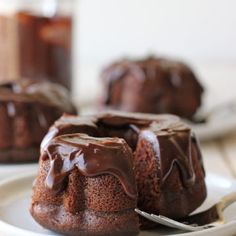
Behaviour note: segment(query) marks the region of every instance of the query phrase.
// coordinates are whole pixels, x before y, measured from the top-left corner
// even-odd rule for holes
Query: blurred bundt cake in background
[[[42,139],[54,121],[60,117],[64,112],[74,114],[76,114],[76,111],[70,100],[70,97],[67,89],[58,84],[45,81],[39,81],[27,79],[21,79],[16,81],[8,82],[0,84],[0,162],[17,162],[38,161],[39,149]]]
[[[131,112],[154,113],[171,113],[191,120],[199,107],[200,108],[203,89],[192,70],[184,63],[162,58],[150,57],[142,60],[122,60],[114,63],[107,67],[102,73],[102,77],[104,88],[102,99],[102,105],[112,107],[110,108]]]

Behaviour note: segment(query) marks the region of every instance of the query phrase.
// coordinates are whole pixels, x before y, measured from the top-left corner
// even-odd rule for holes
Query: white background
[[[152,54],[163,55],[181,59],[190,63],[205,84],[209,85],[210,90],[214,90],[215,96],[221,98],[234,93],[234,86],[230,86],[236,78],[236,0],[80,0],[79,5],[76,10],[77,20],[77,24],[79,21],[79,30],[76,36],[77,60],[75,74],[75,87],[79,86],[79,90],[76,89],[75,97],[80,101],[87,100],[93,100],[99,85],[98,80],[99,72],[103,66],[115,59],[126,56],[134,57]],[[231,80],[230,84],[225,82]],[[224,92],[224,96],[220,94]]]
[[[95,0],[80,0],[80,32],[81,58],[86,62],[104,62],[112,58],[124,55],[137,55],[155,52],[170,55],[181,57],[192,60],[217,61],[227,61],[236,59],[236,0]]]

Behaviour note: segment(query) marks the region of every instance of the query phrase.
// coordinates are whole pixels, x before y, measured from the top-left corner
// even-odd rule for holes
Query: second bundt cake
[[[142,60],[124,60],[113,63],[103,71],[102,76],[104,87],[102,99],[102,104],[111,108],[131,112],[156,113],[171,113],[191,120],[199,107],[200,107],[203,90],[202,86],[193,72],[187,65],[182,62],[161,58],[150,57]]]
[[[134,211],[135,207],[151,213],[164,215],[176,219],[185,217],[198,207],[205,200],[206,192],[202,159],[198,144],[194,135],[188,127],[178,117],[171,115],[158,115],[110,112],[87,117],[71,116],[63,116],[53,125],[41,144],[41,152],[39,172],[33,187],[33,193],[30,211],[35,220],[46,228],[69,235],[137,235],[139,226],[138,218]],[[148,228],[147,222],[141,220],[142,228]]]
[[[48,129],[53,123],[57,119],[65,112],[73,114],[77,113],[71,102],[67,90],[63,87],[54,83],[43,81],[38,81],[26,79],[21,79],[21,80],[10,82],[0,84],[0,162],[15,162],[38,161],[39,147],[42,140]]]

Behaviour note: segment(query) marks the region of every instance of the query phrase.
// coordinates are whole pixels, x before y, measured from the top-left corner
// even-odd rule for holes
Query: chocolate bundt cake
[[[122,113],[113,112],[84,117],[65,115],[55,122],[42,142],[39,172],[34,183],[32,199],[30,211],[34,219],[44,227],[68,235],[137,235],[140,222],[143,228],[148,226],[142,218],[138,222],[138,217],[134,212],[135,207],[148,212],[164,215],[176,219],[187,216],[203,202],[206,196],[206,190],[204,178],[204,170],[199,146],[193,133],[179,118],[173,115],[158,115],[131,113]]]
[[[153,113],[171,113],[188,119],[192,119],[194,114],[200,106],[203,88],[190,68],[186,65],[180,62],[168,60],[167,59],[151,57],[143,60],[125,60],[117,62],[109,66],[103,71],[102,76],[104,87],[104,94],[102,98],[103,105],[111,107],[115,109],[132,112]]]
[[[69,97],[67,90],[61,86],[56,84],[44,81],[40,82],[26,79],[21,79],[21,80],[10,82],[0,84],[0,162],[16,162],[37,161],[39,154],[40,144],[44,136],[53,122],[61,116],[65,112],[76,114],[75,109],[71,103]]]

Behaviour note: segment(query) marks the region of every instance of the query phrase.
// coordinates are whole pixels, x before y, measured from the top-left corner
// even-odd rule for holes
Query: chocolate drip
[[[170,176],[174,166],[177,165],[177,166],[180,171],[182,179],[182,181],[185,187],[189,187],[193,185],[195,183],[195,179],[196,177],[193,169],[191,151],[191,146],[189,142],[189,137],[185,135],[182,139],[188,140],[184,146],[183,141],[181,146],[179,143],[180,140],[181,142],[181,138],[176,136],[175,137],[171,136],[169,140],[174,148],[174,150],[173,154],[176,158],[175,157],[172,161],[169,169],[164,175],[162,182],[164,184],[168,178]]]
[[[68,176],[73,169],[77,168],[81,174],[88,177],[92,177],[104,174],[110,174],[118,178],[128,196],[135,199],[137,196],[137,192],[135,184],[132,161],[132,153],[130,149],[123,139],[115,138],[93,138],[83,134],[77,134],[73,135],[63,135],[54,139],[47,147],[45,150],[50,160],[50,169],[46,181],[47,186],[56,192],[61,191]]]
[[[49,131],[45,136],[42,141],[40,147],[41,153],[44,152],[45,149],[52,139],[57,136],[58,132],[59,132],[57,128],[53,127],[52,126],[49,130]]]
[[[170,155],[175,155],[175,159],[171,156],[172,161],[170,164],[169,169],[162,174],[162,184],[164,184],[173,171],[175,165],[177,165],[181,175],[183,184],[186,187],[192,186],[195,182],[195,176],[192,163],[191,150],[191,146],[189,138],[189,131],[184,136],[183,134],[189,129],[185,126],[174,116],[159,116],[159,119],[153,120],[149,120],[154,118],[154,116],[149,116],[142,114],[132,116],[132,118],[125,113],[127,117],[122,116],[118,111],[116,116],[111,116],[107,115],[102,119],[105,124],[113,125],[125,125],[130,123],[127,127],[136,133],[138,138],[144,138],[152,145],[153,149],[156,154],[157,160],[161,165],[161,155],[160,144],[158,139],[159,135],[170,135],[169,140],[166,140],[164,145],[168,146],[174,150]],[[182,132],[183,137],[179,136],[173,136],[176,129]],[[125,141],[129,143],[129,139]]]
[[[48,188],[52,189],[56,192],[62,191],[65,179],[69,174],[69,172],[75,168],[75,166],[79,165],[81,161],[84,161],[80,157],[82,153],[80,152],[82,151],[75,148],[70,148],[66,147],[57,144],[51,145],[48,148],[47,153],[50,158],[50,169],[47,176],[46,180],[46,184]]]
[[[157,160],[161,167],[161,155],[164,154],[166,159],[170,159],[172,160],[167,170],[162,170],[162,179],[161,183],[163,186],[173,171],[175,165],[177,166],[181,174],[183,184],[186,188],[192,186],[195,182],[195,176],[192,163],[191,150],[191,146],[189,142],[189,138],[188,134],[183,136],[182,140],[181,137],[171,135],[170,138],[166,138],[164,139],[160,137],[153,132],[148,130],[145,130],[141,132],[139,137],[148,141],[152,146],[157,158]],[[165,150],[161,151],[160,146],[168,147],[168,149],[172,151],[170,153]],[[183,143],[179,144],[179,142],[187,140],[186,144]],[[164,136],[171,131],[166,130]],[[175,156],[175,158],[172,157]]]

